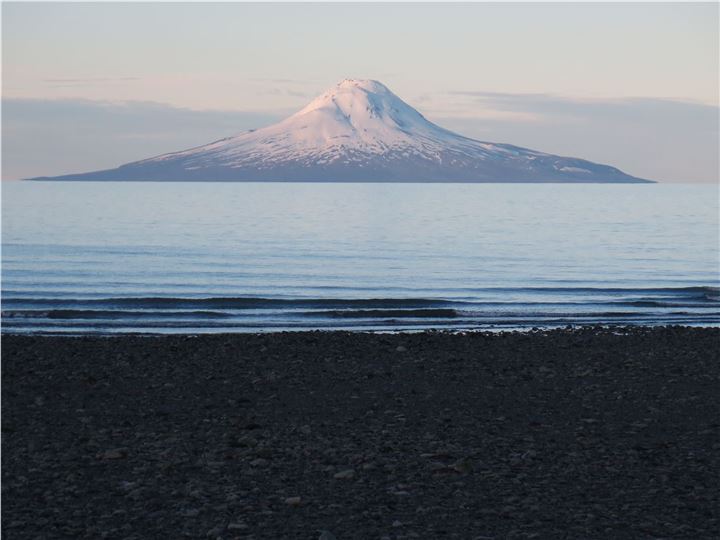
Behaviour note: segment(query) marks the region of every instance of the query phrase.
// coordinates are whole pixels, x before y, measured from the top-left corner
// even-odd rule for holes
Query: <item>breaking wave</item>
[[[720,297],[717,286],[698,286],[673,288],[601,288],[585,287],[487,288],[479,295],[462,297],[372,298],[325,298],[246,296],[116,296],[83,298],[68,296],[36,296],[17,291],[5,291],[2,302],[3,332],[72,332],[83,333],[106,332],[205,332],[274,330],[281,329],[331,329],[396,330],[420,328],[515,328],[572,324],[681,324],[720,325]]]

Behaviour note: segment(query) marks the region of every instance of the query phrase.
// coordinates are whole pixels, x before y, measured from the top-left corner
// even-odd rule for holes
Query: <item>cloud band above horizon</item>
[[[493,142],[508,143],[556,154],[575,156],[601,163],[608,163],[639,177],[678,182],[718,182],[718,108],[696,103],[651,99],[589,101],[543,95],[518,95],[461,91],[449,92],[463,107],[460,115],[450,109],[420,110],[430,120],[472,138]],[[123,163],[196,146],[274,123],[293,111],[270,113],[234,111],[197,111],[157,103],[137,102],[112,103],[89,100],[43,100],[3,99],[3,180],[74,173],[115,167]],[[504,112],[522,113],[530,119],[503,115]],[[461,97],[469,97],[472,104],[463,103]]]

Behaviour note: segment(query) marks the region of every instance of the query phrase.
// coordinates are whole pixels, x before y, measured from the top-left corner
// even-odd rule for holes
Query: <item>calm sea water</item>
[[[211,332],[316,329],[404,330],[426,328],[519,328],[591,323],[720,325],[718,186],[682,185],[318,184],[174,183],[71,183],[7,182],[2,185],[2,323],[4,332]]]

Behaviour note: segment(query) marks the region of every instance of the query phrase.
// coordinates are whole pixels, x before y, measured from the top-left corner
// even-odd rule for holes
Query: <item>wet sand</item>
[[[322,528],[339,539],[462,538],[717,538],[720,525],[720,329],[662,328],[613,329],[587,328],[523,333],[426,333],[389,335],[331,332],[191,337],[2,337],[2,532],[4,538],[195,538],[316,539]]]

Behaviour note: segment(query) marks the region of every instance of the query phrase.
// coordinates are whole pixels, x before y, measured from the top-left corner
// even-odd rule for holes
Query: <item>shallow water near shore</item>
[[[392,330],[544,327],[571,324],[720,325],[718,226],[718,187],[706,185],[300,184],[278,183],[123,183],[5,182],[2,187],[2,323],[4,332],[101,333],[125,332],[184,333],[322,329]]]

